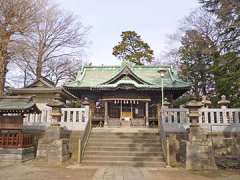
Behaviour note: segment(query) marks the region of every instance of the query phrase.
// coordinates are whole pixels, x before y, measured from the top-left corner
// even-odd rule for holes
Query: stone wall
[[[185,164],[186,158],[186,144],[188,137],[187,133],[167,133],[168,136],[175,135],[176,135],[176,140],[175,144],[176,143],[175,147],[176,155],[176,161],[181,163],[184,164]],[[171,152],[171,149],[170,150]]]
[[[214,134],[210,134],[209,137],[211,140],[212,141],[215,153],[215,156],[225,156],[227,155],[240,156],[240,133],[212,133]]]
[[[19,161],[21,162],[34,159],[35,157],[35,147],[31,147],[27,148],[20,148],[16,149],[0,148],[0,161]]]
[[[230,156],[232,157],[236,157],[240,158],[240,133],[216,133],[210,134],[210,132],[207,136],[207,141],[213,144],[213,152],[218,161],[225,158]],[[185,166],[186,162],[186,149],[188,140],[188,136],[187,133],[168,133],[171,134],[175,134],[176,136],[176,144],[175,148],[176,152],[176,161],[180,163],[184,166]]]

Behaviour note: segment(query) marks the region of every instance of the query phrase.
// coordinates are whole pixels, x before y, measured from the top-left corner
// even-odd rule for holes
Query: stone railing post
[[[106,100],[104,103],[104,127],[107,127],[108,125],[108,103]]]
[[[149,127],[149,102],[146,102],[145,105],[145,115],[146,113],[145,119],[145,123],[146,127]]]
[[[85,98],[83,102],[82,101],[82,105],[85,110],[85,116],[84,116],[88,121],[91,120],[90,117],[90,101],[89,103],[88,98]]]

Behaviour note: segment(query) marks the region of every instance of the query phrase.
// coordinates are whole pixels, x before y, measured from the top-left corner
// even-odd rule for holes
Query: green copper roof
[[[131,85],[137,88],[150,88],[152,89],[157,88],[161,88],[161,80],[159,70],[165,70],[165,75],[163,79],[164,87],[173,89],[178,88],[190,88],[191,84],[182,80],[179,78],[176,70],[170,67],[162,66],[130,66],[125,64],[121,66],[87,66],[82,69],[78,74],[75,81],[67,83],[64,87],[71,88],[98,88],[102,89],[107,88],[115,88],[121,85]]]
[[[40,111],[37,107],[35,103],[33,103],[32,98],[32,97],[14,96],[3,96],[1,97],[0,98],[0,112],[3,113],[11,112],[13,113],[17,113],[21,112],[26,113],[40,113]]]

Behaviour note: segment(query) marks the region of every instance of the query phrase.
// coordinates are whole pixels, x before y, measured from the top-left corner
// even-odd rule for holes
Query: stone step
[[[131,151],[127,152],[129,151],[109,151],[111,152],[107,151],[85,151],[84,157],[87,156],[92,156],[96,155],[107,156],[111,155],[114,156],[127,156],[144,157],[161,156],[163,156],[163,152],[159,151],[160,152],[152,152],[148,153],[148,152]]]
[[[150,140],[159,141],[160,139],[160,137],[143,137],[145,136],[140,137],[132,136],[134,137],[120,136],[99,136],[91,135],[90,137],[93,139],[100,140],[98,139],[102,140],[100,139],[105,140],[128,140],[126,139],[132,140],[136,140],[134,141],[139,140]]]
[[[85,155],[84,158],[84,160],[88,161],[89,160],[94,160],[98,161],[98,160],[102,161],[106,160],[104,161],[149,161],[153,162],[151,161],[158,162],[164,162],[164,158],[160,156],[146,156],[148,157],[141,156],[143,157],[135,156],[113,156],[107,155],[109,156],[93,155]]]
[[[102,146],[97,146],[91,145],[87,145],[86,150],[87,151],[91,150],[92,151],[134,151],[149,152],[160,152],[161,150],[161,148],[159,147],[116,147],[108,146],[110,147]]]
[[[82,163],[82,165],[93,166],[122,166],[139,167],[164,167],[166,166],[165,162],[160,162],[144,161],[133,161],[135,162],[131,161],[104,161],[88,160],[83,160]]]
[[[91,136],[94,137],[115,137],[130,138],[132,137],[137,138],[155,138],[159,136],[158,134],[144,134],[128,133],[129,134],[121,133],[108,133],[110,134],[104,133],[91,133]]]
[[[98,139],[91,139],[91,137],[88,141],[89,144],[103,144],[101,143],[106,144],[147,144],[145,145],[150,144],[155,144],[159,145],[160,144],[161,146],[161,141],[159,140],[160,141],[150,140],[137,140],[125,139],[121,139],[117,140],[115,139],[109,140],[102,139],[96,140]]]
[[[88,145],[88,147],[96,146],[101,147],[134,147],[141,148],[146,147],[151,148],[149,147],[154,148],[152,147],[156,148],[160,148],[161,150],[161,144],[159,143],[154,144],[152,143],[129,143],[121,142],[123,143],[115,142],[107,142],[103,143],[99,142],[89,142]]]
[[[102,136],[96,137],[98,136],[92,136],[91,134],[90,139],[91,140],[100,141],[104,142],[102,141],[118,141],[122,140],[131,141],[140,141],[138,142],[145,141],[160,141],[160,137],[150,137],[152,138],[144,137],[116,137],[118,136],[114,137],[108,136],[109,137]]]
[[[155,133],[145,133],[141,132],[129,133],[127,131],[123,133],[121,132],[106,132],[92,132],[89,139],[84,155],[82,163],[83,165],[96,166],[122,166],[145,167],[164,167],[165,165],[161,144],[160,138],[158,134],[154,132]]]

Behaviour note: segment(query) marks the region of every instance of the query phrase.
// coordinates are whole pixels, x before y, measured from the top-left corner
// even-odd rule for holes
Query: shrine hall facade
[[[73,94],[78,97],[83,101],[87,99],[90,103],[90,108],[92,115],[92,123],[97,126],[143,126],[156,125],[157,121],[157,107],[160,107],[161,102],[162,90],[163,89],[164,98],[167,98],[170,102],[185,93],[190,88],[191,84],[180,79],[176,70],[171,67],[163,66],[134,66],[126,64],[119,66],[85,66],[78,74],[75,81],[67,83],[64,87]],[[160,73],[164,72],[164,76],[160,77]]]

